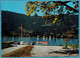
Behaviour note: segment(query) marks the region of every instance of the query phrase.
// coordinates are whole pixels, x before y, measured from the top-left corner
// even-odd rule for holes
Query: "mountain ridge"
[[[74,28],[76,33],[77,34],[78,34],[78,30],[76,30],[77,27],[78,29],[78,22],[79,24],[78,19],[78,15],[72,15],[67,18],[68,19],[70,19],[68,20],[70,21],[66,20],[63,22],[59,21],[59,23],[51,24],[50,23],[46,24],[45,23],[46,20],[44,19],[40,16],[37,17],[33,16],[27,17],[26,15],[13,12],[5,11],[1,11],[2,18],[2,26],[5,26],[3,24],[6,23],[6,28],[7,28],[9,32],[13,31],[17,32],[19,30],[20,33],[19,27],[20,29],[21,23],[23,26],[23,28],[26,32],[28,30],[32,30],[33,32],[32,33],[38,32],[37,33],[41,32],[42,33],[47,33],[45,32],[50,33],[55,33],[53,34],[60,33],[61,35],[62,32],[67,30],[68,29],[72,29],[69,27],[73,26],[73,30]],[[60,24],[63,23],[62,25]],[[76,21],[76,19],[77,19],[77,20]],[[65,26],[66,26],[66,27],[65,28]],[[75,26],[76,27],[74,27],[74,26]],[[55,29],[56,29],[56,30],[55,31]],[[3,31],[4,33],[4,30]]]

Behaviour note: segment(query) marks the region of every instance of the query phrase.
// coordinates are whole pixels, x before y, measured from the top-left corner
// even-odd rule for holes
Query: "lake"
[[[2,42],[10,41],[14,41],[18,42],[22,41],[31,43],[33,40],[35,42],[35,46],[36,44],[37,46],[36,41],[40,41],[44,42],[47,41],[48,42],[48,46],[59,46],[61,44],[66,44],[64,40],[64,38],[42,38],[30,37],[21,37],[23,38],[17,37],[3,37],[3,41]],[[78,39],[70,39],[67,44],[78,44]]]

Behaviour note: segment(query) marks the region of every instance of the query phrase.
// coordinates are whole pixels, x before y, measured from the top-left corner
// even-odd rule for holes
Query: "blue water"
[[[23,38],[17,37],[3,37],[3,41],[2,42],[10,41],[14,41],[18,42],[22,41],[32,43],[30,42],[34,41],[36,46],[36,41],[40,41],[44,42],[47,41],[48,42],[48,46],[59,46],[61,44],[66,44],[64,40],[64,38],[36,38],[30,37],[32,38],[26,37],[21,37]],[[78,44],[78,39],[70,39],[67,44]]]

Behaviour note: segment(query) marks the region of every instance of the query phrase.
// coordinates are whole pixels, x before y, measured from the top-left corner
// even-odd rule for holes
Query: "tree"
[[[33,1],[35,2],[30,1],[28,2],[27,2],[25,6],[26,8],[25,12],[26,10],[27,12],[26,16],[30,16],[33,15],[37,17],[39,15],[38,12],[41,13],[42,13],[42,18],[46,19],[46,20],[45,24],[49,23],[54,24],[59,20],[62,20],[62,23],[64,19],[67,19],[64,17],[68,17],[68,15],[70,15],[75,14],[73,15],[79,14],[79,10],[78,5],[79,5],[79,1]],[[76,6],[73,7],[69,6],[68,3],[73,3],[71,4]],[[50,23],[49,21],[50,19]]]
[[[70,30],[67,30],[65,33],[67,37],[67,38],[64,39],[65,43],[66,43],[65,47],[62,48],[66,49],[68,48],[67,45],[68,41],[69,43],[70,37],[72,37],[73,32],[74,33],[73,29]]]
[[[65,38],[64,40],[66,44],[64,48],[63,46],[63,49],[68,49],[67,44],[69,42],[70,38]]]

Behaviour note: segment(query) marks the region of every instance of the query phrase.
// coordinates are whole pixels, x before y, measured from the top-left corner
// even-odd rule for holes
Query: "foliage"
[[[79,48],[79,44],[76,45],[72,44],[73,45],[68,44],[68,46],[75,48]]]
[[[75,45],[76,44],[68,44],[66,45],[74,48],[79,48],[79,44]],[[64,43],[64,45],[65,45],[65,44]]]
[[[72,1],[74,2],[70,1],[36,1],[32,2],[34,1],[31,1],[27,2],[25,6],[26,8],[25,12],[26,10],[27,12],[26,16],[31,16],[32,14],[37,17],[39,15],[37,14],[38,12],[42,13],[42,18],[46,19],[47,21],[45,23],[45,24],[50,23],[48,21],[49,20],[51,20],[51,22],[50,22],[52,24],[57,23],[55,22],[59,20],[64,18],[65,17],[64,14],[67,16],[68,15],[72,14],[79,13],[78,8],[79,2],[77,1]],[[72,2],[73,5],[75,5],[73,9],[72,7],[70,6],[66,4],[70,2]],[[65,14],[65,12],[66,12],[66,13]],[[62,18],[62,17],[63,17],[63,18]]]
[[[65,43],[68,43],[70,39],[68,38],[66,38],[64,39]]]

